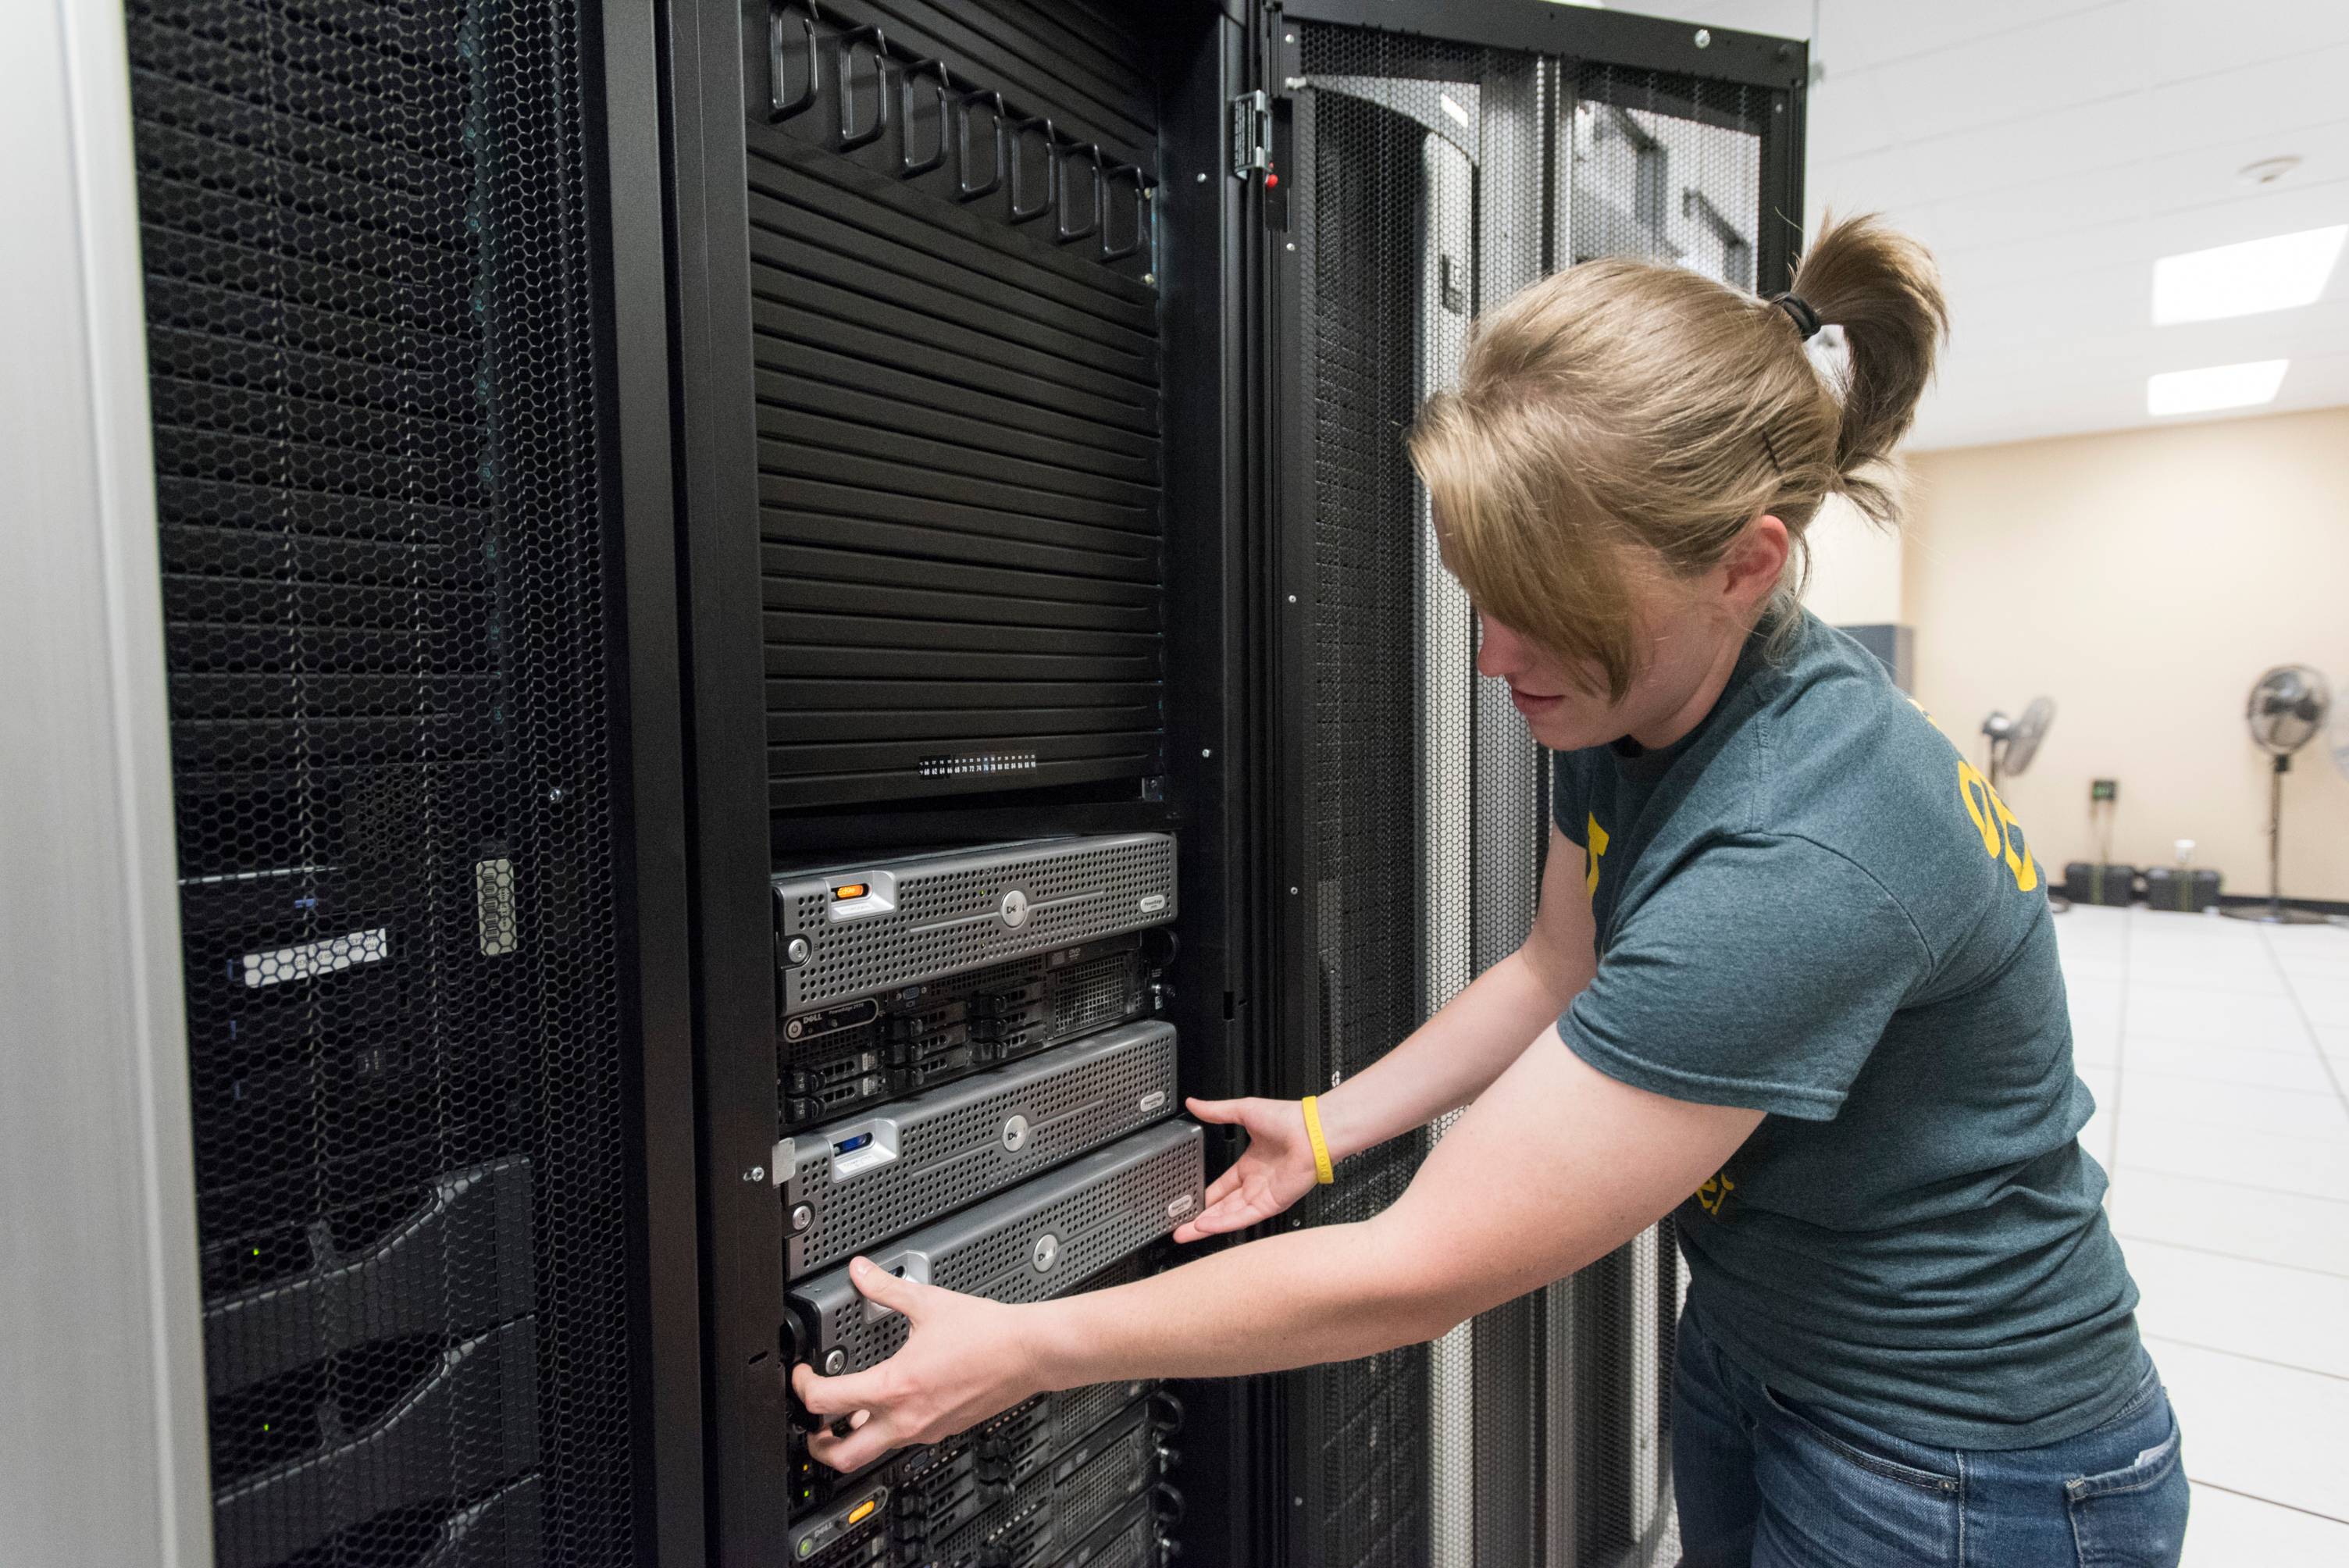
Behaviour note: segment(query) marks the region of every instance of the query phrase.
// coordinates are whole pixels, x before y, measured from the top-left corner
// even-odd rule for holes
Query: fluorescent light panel
[[[2275,398],[2290,362],[2284,358],[2156,374],[2147,380],[2147,413],[2155,417],[2205,412],[2267,404]]]
[[[2305,305],[2321,297],[2349,234],[2349,225],[2336,225],[2161,258],[2154,263],[2153,323],[2158,325],[2250,315]]]

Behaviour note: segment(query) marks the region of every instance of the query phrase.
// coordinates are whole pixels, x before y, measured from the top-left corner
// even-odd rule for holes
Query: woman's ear
[[[1792,547],[1792,538],[1785,523],[1774,514],[1764,513],[1752,522],[1723,559],[1723,596],[1732,609],[1742,614],[1750,611],[1766,600],[1781,581]]]

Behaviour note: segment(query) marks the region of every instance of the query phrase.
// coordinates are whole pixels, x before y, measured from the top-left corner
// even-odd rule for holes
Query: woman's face
[[[1651,747],[1667,745],[1691,727],[1702,712],[1686,713],[1700,688],[1723,659],[1726,640],[1742,645],[1743,634],[1709,610],[1706,582],[1683,583],[1661,578],[1637,588],[1633,616],[1640,657],[1630,688],[1619,703],[1608,697],[1604,675],[1595,665],[1578,671],[1480,609],[1479,674],[1507,682],[1513,701],[1537,742],[1553,750],[1581,749],[1630,736]]]
[[[1621,701],[1609,700],[1604,672],[1595,665],[1577,669],[1479,608],[1478,673],[1508,683],[1513,702],[1538,743],[1553,750],[1580,749],[1630,737],[1651,749],[1669,745],[1693,729],[1726,680],[1763,602],[1781,578],[1792,545],[1782,520],[1764,513],[1715,566],[1682,578],[1660,572],[1632,576],[1628,583],[1639,665]],[[1439,530],[1439,549],[1449,549]]]

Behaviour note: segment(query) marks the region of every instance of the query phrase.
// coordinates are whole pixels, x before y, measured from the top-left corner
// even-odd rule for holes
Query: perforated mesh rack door
[[[1597,254],[1636,253],[1703,269],[1744,288],[1785,273],[1795,226],[1763,215],[1798,211],[1799,46],[1722,34],[1749,85],[1654,68],[1652,59],[1701,55],[1687,30],[1640,19],[1496,5],[1388,13],[1411,34],[1349,26],[1372,8],[1339,0],[1301,0],[1278,17],[1271,48],[1278,189],[1265,191],[1275,235],[1272,325],[1281,462],[1276,494],[1284,586],[1297,592],[1282,668],[1282,712],[1302,765],[1289,774],[1285,961],[1295,1005],[1285,1019],[1291,1091],[1330,1088],[1379,1058],[1477,973],[1514,950],[1530,925],[1547,829],[1544,761],[1499,686],[1473,678],[1473,615],[1433,550],[1427,504],[1401,442],[1421,399],[1455,374],[1470,319],[1552,270]],[[1295,1559],[1313,1564],[1520,1563],[1642,1564],[1673,1558],[1665,1430],[1675,1260],[1654,1233],[1578,1282],[1507,1305],[1431,1346],[1299,1375],[1291,1387]],[[1309,1223],[1367,1218],[1401,1193],[1426,1144],[1403,1140],[1346,1164],[1338,1185],[1302,1208]],[[1565,57],[1587,33],[1595,57]]]
[[[134,0],[129,13],[167,635],[218,1558],[223,1565],[633,1562],[615,758],[597,334],[591,294],[584,20],[572,0]]]
[[[1702,79],[1685,74],[1585,61],[1573,73],[1568,191],[1561,249],[1575,262],[1619,255],[1687,267],[1743,289],[1784,287],[1789,276],[1793,223],[1771,199],[1774,123],[1793,111],[1786,95],[1753,84]],[[1647,1567],[1676,1562],[1680,1553],[1670,1475],[1671,1383],[1678,1311],[1687,1286],[1670,1220],[1551,1293],[1554,1418],[1575,1423],[1572,1525],[1576,1563]]]

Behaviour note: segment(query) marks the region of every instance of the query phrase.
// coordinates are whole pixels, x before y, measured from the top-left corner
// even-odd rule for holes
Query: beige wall
[[[2268,761],[2250,742],[2241,714],[2251,683],[2272,664],[2308,662],[2349,686],[2349,408],[1914,455],[1903,567],[1905,618],[1915,627],[1917,697],[1980,761],[1978,724],[1994,707],[2013,714],[2042,692],[2054,698],[2059,714],[2032,769],[2002,789],[2058,877],[2065,860],[2094,858],[2087,796],[2091,778],[2117,778],[2121,793],[2111,848],[2117,861],[2168,864],[2177,838],[2198,840],[2197,863],[2220,868],[2230,892],[2265,892]],[[2349,901],[2349,786],[2320,739],[2298,755],[2284,787],[2283,884],[2285,894]]]
[[[1842,498],[1830,496],[1806,533],[1810,559],[1810,577],[1805,595],[1806,606],[1831,625],[1873,624],[1900,622],[1903,598],[1903,540],[1899,531],[1878,527]]]

